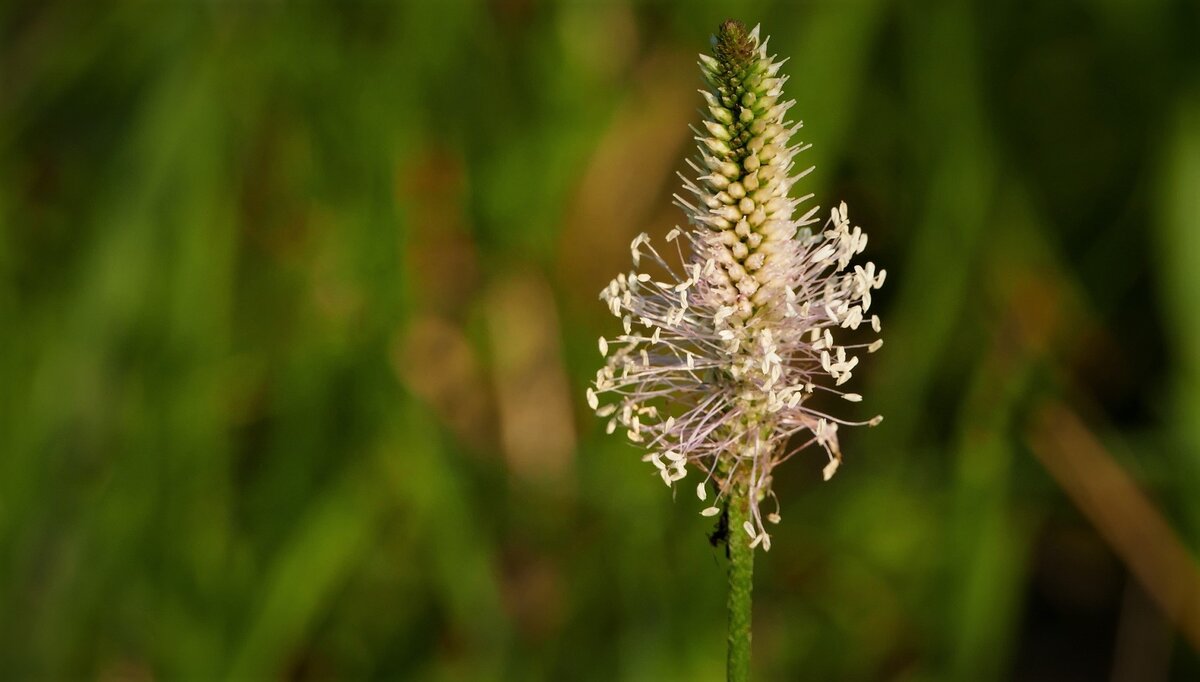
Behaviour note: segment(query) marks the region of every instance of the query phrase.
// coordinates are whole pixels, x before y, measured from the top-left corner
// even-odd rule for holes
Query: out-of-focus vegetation
[[[891,273],[879,298],[886,342],[856,381],[864,417],[884,413],[882,426],[845,435],[846,463],[832,483],[820,483],[821,457],[795,459],[778,480],[785,519],[756,576],[755,667],[762,679],[1156,680],[1200,678],[1200,603],[1195,566],[1200,534],[1200,9],[1186,0],[1027,2],[541,2],[47,2],[0,8],[0,676],[9,679],[240,679],[281,678],[715,680],[723,677],[723,559],[689,494],[673,500],[635,450],[604,432],[580,400],[598,362],[594,339],[614,329],[595,293],[628,262],[628,240],[642,229],[660,235],[682,219],[670,205],[699,103],[694,55],[724,17],[762,22],[785,66],[816,170],[804,183],[826,207],[843,198],[870,235],[869,256]]]

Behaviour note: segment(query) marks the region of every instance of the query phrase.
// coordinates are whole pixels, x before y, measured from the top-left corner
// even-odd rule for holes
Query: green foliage
[[[74,3],[7,3],[0,15],[0,676],[9,679],[107,678],[721,679],[724,669],[724,563],[690,494],[672,502],[636,451],[605,435],[581,401],[609,320],[594,293],[627,262],[629,237],[644,229],[660,235],[681,219],[669,206],[699,100],[694,56],[730,10],[716,3],[362,2]],[[1200,662],[1152,609],[1138,621],[1138,587],[1027,449],[1029,414],[1049,398],[1073,406],[1115,449],[1194,553],[1200,550],[1200,249],[1200,121],[1193,3],[763,2],[736,17],[773,35],[817,170],[802,182],[827,203],[845,198],[871,236],[870,256],[890,273],[880,298],[886,343],[863,374],[863,417],[885,414],[881,427],[845,439],[846,462],[831,484],[820,483],[821,457],[795,459],[777,483],[785,520],[755,572],[754,668],[761,679],[1017,679],[1109,676],[1131,631],[1166,638],[1157,660],[1170,678],[1195,679]]]

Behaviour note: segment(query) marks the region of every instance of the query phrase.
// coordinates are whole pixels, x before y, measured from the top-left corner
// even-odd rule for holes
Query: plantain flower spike
[[[838,425],[876,425],[881,417],[857,423],[836,418],[811,405],[861,401],[861,395],[841,390],[859,363],[858,351],[876,352],[883,340],[846,345],[837,338],[861,327],[880,332],[880,319],[871,313],[872,291],[881,287],[887,274],[870,263],[850,266],[853,258],[864,250],[868,236],[849,222],[844,202],[815,230],[817,206],[795,216],[812,194],[793,199],[791,187],[813,169],[795,171],[795,158],[809,146],[790,142],[802,125],[786,119],[794,101],[783,101],[783,62],[768,54],[766,41],[736,21],[726,21],[713,38],[713,55],[699,55],[706,86],[703,128],[697,131],[698,155],[688,162],[695,177],[683,177],[685,196],[674,195],[689,221],[687,229],[674,228],[665,237],[670,263],[644,232],[631,241],[632,269],[615,277],[600,295],[623,328],[621,334],[598,340],[604,362],[586,396],[590,407],[607,422],[608,434],[621,428],[629,440],[642,447],[663,482],[672,487],[696,469],[696,497],[713,502],[699,513],[715,517],[736,484],[749,494],[750,519],[742,526],[752,547],[771,548],[764,522],[779,523],[779,503],[771,488],[774,467],[814,444],[826,452],[825,479],[832,477],[841,462]]]

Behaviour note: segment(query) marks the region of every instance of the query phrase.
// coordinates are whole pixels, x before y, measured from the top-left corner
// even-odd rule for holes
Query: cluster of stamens
[[[669,260],[641,233],[631,243],[633,269],[616,277],[600,294],[612,314],[621,319],[623,334],[598,340],[605,361],[587,395],[589,406],[607,421],[608,433],[623,429],[629,440],[649,450],[645,458],[671,487],[695,467],[702,476],[695,489],[700,500],[715,499],[701,514],[720,514],[719,502],[736,483],[749,489],[751,519],[743,526],[752,546],[771,547],[765,522],[779,523],[778,501],[772,490],[772,469],[812,444],[822,447],[828,458],[823,475],[828,481],[842,460],[837,435],[839,425],[878,424],[880,416],[860,423],[837,419],[813,408],[812,401],[824,393],[857,403],[860,395],[840,390],[858,365],[857,350],[877,351],[883,340],[845,345],[835,342],[835,330],[881,329],[878,316],[869,313],[873,290],[882,286],[886,273],[870,263],[850,267],[851,260],[866,247],[867,235],[849,223],[845,203],[832,210],[822,229],[814,234],[816,207],[795,218],[796,208],[813,196],[790,197],[792,185],[813,169],[794,172],[794,158],[808,146],[789,142],[801,126],[784,120],[794,101],[779,102],[787,77],[778,75],[783,62],[767,55],[767,41],[733,21],[725,23],[714,40],[714,57],[701,54],[700,65],[706,82],[704,131],[696,131],[699,155],[689,163],[696,177],[683,179],[688,198],[675,195],[690,224],[688,230],[672,229],[665,237],[674,250]],[[764,516],[761,503],[770,499],[775,507]]]

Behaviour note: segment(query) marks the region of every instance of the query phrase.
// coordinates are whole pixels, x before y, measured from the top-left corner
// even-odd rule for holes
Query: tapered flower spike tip
[[[620,331],[598,341],[604,363],[586,397],[611,434],[620,428],[665,484],[672,487],[694,470],[705,517],[719,513],[736,490],[748,499],[748,516],[729,540],[769,549],[771,543],[763,521],[779,522],[778,500],[772,490],[773,468],[812,445],[825,451],[824,479],[832,478],[841,463],[838,426],[876,425],[880,418],[849,422],[821,410],[843,407],[864,397],[841,387],[851,379],[861,352],[872,353],[881,347],[879,317],[870,313],[873,291],[883,286],[886,273],[870,263],[851,264],[866,247],[867,235],[850,223],[845,203],[840,203],[817,229],[817,207],[798,210],[813,196],[792,190],[811,169],[796,163],[808,145],[791,141],[801,126],[787,117],[795,102],[783,99],[782,62],[769,55],[758,31],[733,20],[721,24],[712,40],[712,55],[700,55],[700,68],[706,82],[702,125],[697,128],[697,154],[688,162],[693,172],[674,199],[687,218],[688,229],[672,229],[661,252],[644,233],[631,242],[632,269],[617,275],[601,293],[601,298],[620,323]],[[840,338],[860,328],[853,341]]]
[[[744,25],[739,21],[730,19],[722,23],[712,41],[716,59],[721,63],[735,65],[743,65],[747,63],[753,58],[757,44],[757,35],[752,37]]]

